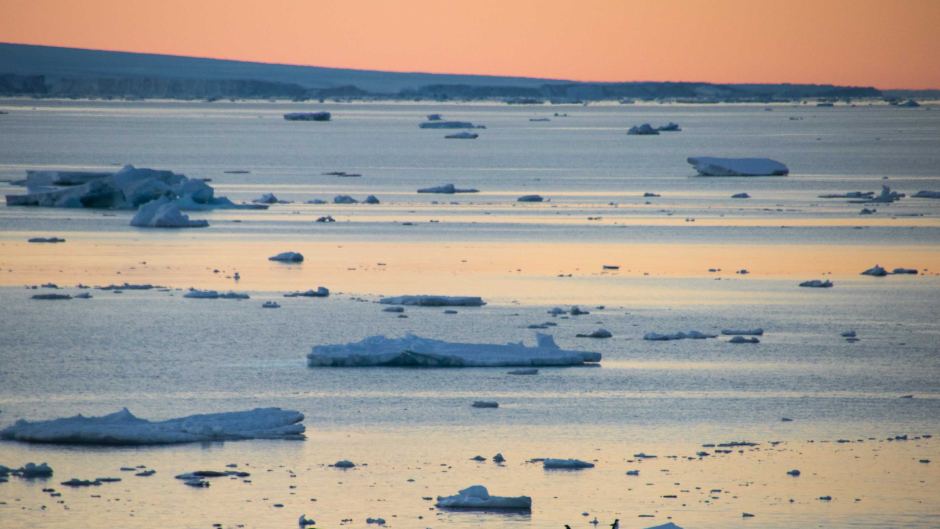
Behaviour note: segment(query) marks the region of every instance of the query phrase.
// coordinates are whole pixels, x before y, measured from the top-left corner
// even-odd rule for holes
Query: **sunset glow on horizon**
[[[889,2],[870,0],[655,1],[586,0],[577,4],[553,0],[446,2],[431,0],[409,0],[405,2],[321,0],[313,1],[271,0],[267,2],[189,1],[131,2],[116,0],[0,0],[0,42],[21,43],[357,69],[519,76],[592,81],[703,81],[721,83],[824,83],[899,88],[940,88],[940,1],[908,0]]]

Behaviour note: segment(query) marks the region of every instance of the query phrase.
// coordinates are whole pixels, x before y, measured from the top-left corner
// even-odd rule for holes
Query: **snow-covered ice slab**
[[[416,367],[520,367],[543,366],[571,366],[600,362],[600,353],[566,350],[558,347],[551,336],[537,333],[537,346],[529,347],[522,343],[492,344],[457,343],[419,337],[412,334],[399,338],[389,338],[380,335],[367,338],[359,342],[344,344],[315,346],[308,356],[308,365],[312,367],[356,367],[379,366]]]
[[[303,413],[277,408],[259,408],[243,411],[195,415],[161,421],[150,421],[138,418],[126,409],[114,413],[97,417],[76,416],[51,420],[30,422],[22,419],[0,431],[0,439],[37,443],[100,445],[144,445],[258,439],[304,440]]]
[[[474,296],[448,296],[426,295],[402,295],[404,296],[385,297],[378,301],[382,304],[441,307],[446,306],[481,306],[486,304],[481,298]]]
[[[195,228],[208,227],[209,223],[205,220],[191,220],[188,215],[182,213],[178,205],[165,196],[142,205],[132,219],[130,225],[136,227],[163,228]]]
[[[436,507],[448,509],[479,510],[500,510],[531,511],[532,497],[524,496],[513,497],[491,496],[483,485],[475,485],[459,491],[458,495],[448,496],[437,496]]]
[[[786,176],[789,172],[788,167],[780,162],[765,158],[730,158],[708,157],[689,157],[687,160],[701,176]]]

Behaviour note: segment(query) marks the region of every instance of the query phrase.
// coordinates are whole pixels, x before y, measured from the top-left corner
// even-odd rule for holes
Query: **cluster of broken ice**
[[[429,306],[433,307],[454,306],[483,306],[485,303],[482,298],[475,296],[450,296],[428,295],[405,295],[401,296],[386,297],[379,300],[380,304],[415,306]]]
[[[487,488],[481,485],[475,485],[459,491],[455,496],[437,496],[436,507],[448,509],[479,510],[508,510],[531,511],[532,497],[524,496],[513,497],[491,496],[488,492]]]
[[[377,366],[442,367],[519,367],[542,366],[572,366],[598,362],[602,359],[599,353],[568,350],[561,349],[549,335],[537,333],[537,346],[531,347],[522,343],[494,344],[458,343],[419,337],[412,334],[399,338],[390,338],[383,336],[373,336],[354,343],[314,346],[308,357],[308,365],[312,367],[354,367]]]
[[[31,422],[22,419],[0,431],[0,439],[27,442],[69,444],[114,445],[134,445],[167,444],[253,439],[304,439],[305,426],[301,423],[305,417],[300,412],[275,408],[260,408],[244,411],[195,415],[161,421],[150,421],[138,418],[126,409],[114,413],[97,417],[86,417],[79,415],[73,417]]]
[[[701,176],[786,176],[789,172],[788,167],[780,162],[765,158],[730,158],[708,157],[689,157],[687,160]]]

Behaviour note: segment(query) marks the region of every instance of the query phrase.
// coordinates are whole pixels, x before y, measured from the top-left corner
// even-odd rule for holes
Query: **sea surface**
[[[940,506],[940,200],[909,198],[919,190],[940,190],[940,107],[769,105],[684,105],[314,104],[0,100],[0,192],[23,193],[14,182],[31,169],[114,169],[126,163],[210,179],[216,193],[241,203],[271,192],[286,202],[262,211],[228,210],[188,213],[211,223],[205,230],[150,230],[129,227],[132,212],[0,207],[0,429],[18,420],[111,413],[124,407],[149,420],[275,405],[306,414],[307,441],[252,441],[150,448],[81,448],[0,442],[0,465],[47,461],[56,469],[53,480],[0,482],[0,527],[295,527],[302,512],[323,527],[369,527],[366,517],[383,517],[389,527],[583,528],[612,524],[638,529],[672,521],[687,529],[739,527],[939,527]],[[531,324],[547,322],[559,346],[603,353],[598,367],[548,368],[533,376],[512,376],[504,369],[308,368],[304,358],[313,346],[412,333],[450,341],[535,343]],[[532,515],[441,512],[428,499],[483,483],[494,494],[533,497]],[[789,177],[697,178],[687,156],[769,156],[790,166]],[[447,314],[440,308],[406,308],[402,318],[375,302],[384,295],[418,294],[481,295],[488,304]],[[642,340],[644,333],[755,327],[765,329],[760,344],[729,344],[727,338],[658,342]],[[185,488],[174,474],[231,464],[252,473],[251,481],[220,479],[207,489]],[[448,131],[418,129],[431,112],[487,126],[476,140],[445,140]],[[860,204],[819,194],[880,190],[883,184],[909,196],[894,204]],[[597,462],[595,469],[547,473],[531,458],[572,457]],[[188,287],[248,292],[248,301],[185,299]],[[632,124],[679,122],[683,131],[650,137],[626,136]],[[283,112],[329,109],[332,122],[286,122]],[[307,204],[341,194],[379,197],[379,205]],[[417,189],[447,183],[480,190],[470,195],[417,194]],[[123,482],[70,490],[60,480],[120,476]],[[918,275],[861,276],[873,265],[919,269]],[[93,298],[36,302],[32,294],[90,292]],[[332,290],[329,298],[283,298],[284,293],[323,286]],[[126,282],[158,285],[147,291],[78,289]],[[701,445],[731,441],[759,443],[721,455]],[[305,254],[301,265],[273,263],[266,257],[289,250]],[[553,317],[548,310],[577,304],[590,315]],[[158,471],[140,479],[118,469],[140,464]],[[575,337],[602,327],[614,335],[605,341]],[[808,279],[831,279],[832,289],[799,288]],[[62,244],[28,244],[37,235],[66,238]],[[473,400],[497,400],[499,409],[471,409]],[[347,472],[328,466],[341,458],[359,464]],[[542,194],[543,203],[516,203],[525,194]],[[362,174],[354,179],[324,175],[331,170]],[[269,299],[283,305],[277,310],[260,308]],[[498,452],[507,458],[502,466],[488,460]],[[855,329],[857,343],[839,335]]]

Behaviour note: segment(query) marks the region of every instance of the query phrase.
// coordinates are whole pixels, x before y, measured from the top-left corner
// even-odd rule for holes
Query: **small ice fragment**
[[[273,261],[288,263],[299,263],[304,261],[304,256],[297,252],[289,251],[287,252],[283,252],[273,256],[269,257],[268,260]]]
[[[555,469],[576,470],[580,469],[593,468],[595,464],[576,459],[567,459],[547,458],[543,460],[543,469]]]

